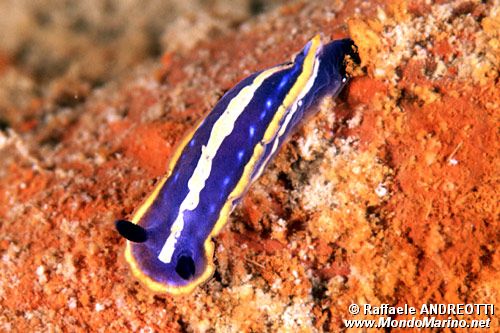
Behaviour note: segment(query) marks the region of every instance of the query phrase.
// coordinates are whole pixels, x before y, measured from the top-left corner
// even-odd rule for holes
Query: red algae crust
[[[459,1],[424,4],[418,1],[320,1],[288,4],[246,22],[237,29],[203,41],[189,52],[167,51],[156,64],[145,64],[119,80],[86,92],[86,101],[31,123],[20,120],[0,133],[0,331],[40,331],[243,332],[334,332],[346,330],[342,319],[376,319],[369,315],[352,316],[347,309],[351,303],[419,307],[426,303],[498,303],[500,295],[499,213],[498,202],[499,170],[498,89],[500,8],[497,2]],[[190,128],[211,109],[223,92],[254,71],[286,60],[318,31],[326,39],[352,36],[359,48],[363,66],[339,98],[324,100],[317,115],[305,122],[231,215],[230,222],[215,239],[216,275],[189,296],[154,295],[134,280],[123,257],[124,241],[114,230],[114,219],[129,216],[163,173],[173,148]],[[46,101],[41,99],[16,112],[42,114]],[[484,316],[457,315],[453,319],[488,319]],[[499,330],[499,316],[492,316],[489,327]]]

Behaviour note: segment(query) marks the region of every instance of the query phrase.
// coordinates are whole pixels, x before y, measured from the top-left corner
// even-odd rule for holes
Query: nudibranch
[[[350,79],[346,69],[348,57],[354,64],[360,61],[356,47],[351,39],[344,39],[322,44],[320,35],[315,35],[291,61],[255,73],[244,79],[231,89],[218,101],[213,109],[184,139],[178,147],[170,160],[167,173],[159,182],[153,191],[137,209],[130,221],[120,220],[116,222],[117,231],[127,239],[125,257],[134,275],[155,293],[186,294],[211,277],[215,269],[213,260],[214,250],[213,238],[227,222],[230,212],[253,181],[257,179],[288,136],[302,119],[315,110],[314,106],[326,95],[336,96]]]

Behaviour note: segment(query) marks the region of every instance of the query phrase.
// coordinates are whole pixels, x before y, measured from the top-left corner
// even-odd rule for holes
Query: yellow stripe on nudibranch
[[[289,124],[291,120],[299,108],[300,106],[299,104],[301,100],[309,91],[312,87],[318,71],[320,60],[316,59],[314,62],[312,71],[307,79],[304,87],[300,90],[298,95],[293,103],[289,108],[288,113],[284,116],[284,120],[279,127],[279,131],[274,136],[274,141],[269,143],[273,145],[271,152],[267,157],[265,162],[261,164],[260,168],[252,179],[252,181],[259,178],[268,162],[272,157],[276,151],[279,145],[280,140],[285,134]],[[276,122],[281,122],[281,119],[277,119]],[[317,52],[317,49],[314,51]]]
[[[313,70],[316,54],[321,45],[321,39],[319,33],[310,41],[311,45],[303,65],[303,70],[299,76],[299,77],[285,98],[282,105],[279,108],[264,135],[264,141],[266,144],[270,142],[276,134],[279,127],[279,124],[288,108],[297,98],[309,79]]]

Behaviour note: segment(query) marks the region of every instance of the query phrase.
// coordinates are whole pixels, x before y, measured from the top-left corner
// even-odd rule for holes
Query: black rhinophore
[[[129,221],[125,220],[119,220],[114,223],[119,234],[128,240],[137,243],[141,243],[146,242],[148,238],[146,230],[140,226]]]
[[[189,256],[182,255],[178,260],[175,269],[178,275],[185,280],[188,280],[195,275],[195,263],[193,259]]]

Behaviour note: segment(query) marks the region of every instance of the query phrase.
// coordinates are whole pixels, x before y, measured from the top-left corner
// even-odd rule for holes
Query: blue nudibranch
[[[248,188],[261,174],[263,170],[298,123],[307,115],[312,113],[316,104],[326,95],[336,96],[347,82],[346,63],[347,55],[356,63],[360,61],[353,41],[349,39],[336,40],[323,46],[320,35],[315,35],[291,61],[250,75],[227,92],[194,130],[182,141],[170,161],[168,171],[149,196],[136,211],[131,221],[122,220],[116,221],[116,228],[127,241],[125,256],[134,275],[153,291],[174,294],[186,294],[211,277],[215,269],[213,261],[214,249],[212,237],[218,234],[227,221],[231,210]]]

